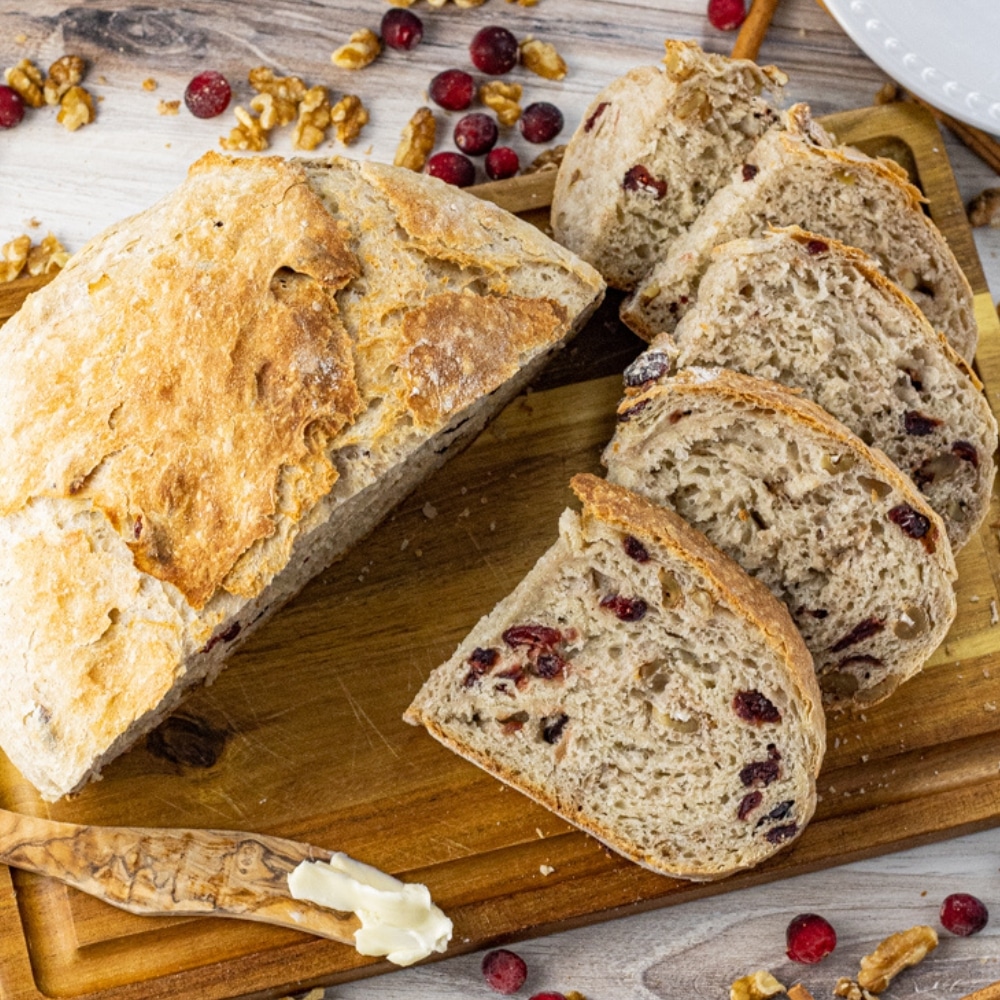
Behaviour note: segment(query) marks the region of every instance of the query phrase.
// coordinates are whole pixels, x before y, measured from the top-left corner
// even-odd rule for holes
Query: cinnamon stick
[[[740,29],[731,53],[732,58],[756,60],[757,56],[766,33],[778,4],[779,0],[753,0],[751,8]]]

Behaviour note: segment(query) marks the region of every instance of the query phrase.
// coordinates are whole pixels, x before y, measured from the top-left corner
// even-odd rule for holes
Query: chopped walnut
[[[538,4],[538,0],[507,0],[508,3],[516,3],[520,6],[525,7],[532,7]]]
[[[841,977],[837,982],[833,990],[833,994],[846,1000],[877,1000],[876,996],[867,990],[860,987],[858,983],[846,977]]]
[[[32,240],[26,235],[20,235],[0,247],[0,282],[7,282],[15,280],[21,272],[28,258]]]
[[[901,89],[894,81],[888,81],[881,86],[874,96],[874,105],[883,105],[893,103],[901,99],[902,95]]]
[[[437,8],[441,8],[446,5],[447,0],[428,0],[428,4],[432,7]]]
[[[967,208],[967,212],[970,225],[977,227],[988,225],[995,228],[1000,228],[1000,188],[989,188],[984,190],[970,202]]]
[[[304,100],[307,93],[307,87],[302,79],[294,76],[284,77],[276,77],[271,69],[265,66],[260,66],[250,71],[247,78],[250,84],[258,93],[250,102],[251,109],[258,113],[262,127],[266,130],[295,121],[297,113],[297,105]]]
[[[331,109],[326,87],[317,86],[308,90],[299,105],[298,118],[293,134],[293,147],[302,150],[314,150],[326,137],[326,132],[331,123]]]
[[[157,106],[157,110],[160,115],[169,116],[179,114],[180,103],[179,99],[167,101],[160,98]]]
[[[800,983],[797,983],[788,988],[787,993],[789,1000],[815,1000],[810,991]]]
[[[919,925],[892,935],[882,941],[873,953],[862,958],[857,983],[861,988],[876,994],[883,992],[895,976],[903,970],[918,963],[939,944],[937,934],[931,926]]]
[[[261,127],[268,132],[276,126],[286,125],[295,120],[297,112],[297,108],[295,103],[277,98],[268,93],[259,93],[250,100],[250,109],[257,113]]]
[[[523,91],[521,85],[516,83],[508,83],[501,80],[493,80],[482,84],[479,90],[479,100],[487,107],[494,111],[500,124],[509,127],[516,123],[520,117],[522,112],[520,102]]]
[[[79,128],[94,121],[95,112],[92,98],[88,91],[82,87],[74,85],[63,96],[60,103],[60,109],[57,116],[57,121],[70,131],[75,131]]]
[[[416,0],[388,0],[391,6],[398,7],[407,8],[413,5]]]
[[[471,9],[482,5],[486,0],[454,0],[456,7],[463,9]]]
[[[430,107],[423,106],[418,109],[404,128],[401,140],[394,157],[394,165],[418,172],[422,171],[435,144],[436,132],[436,121]]]
[[[331,62],[340,68],[353,70],[360,69],[370,64],[381,53],[381,43],[377,35],[369,29],[363,29],[352,34],[348,42],[332,53]]]
[[[68,253],[59,241],[54,235],[49,234],[37,245],[31,247],[27,257],[26,267],[27,273],[31,276],[47,275],[64,267],[69,257]]]
[[[156,90],[158,86],[157,82],[153,77],[149,77],[142,81],[142,89],[148,92],[152,92]]]
[[[562,80],[566,75],[568,66],[551,43],[545,42],[529,37],[520,43],[520,62],[529,70],[546,79],[553,80]]]
[[[28,59],[22,59],[17,65],[5,71],[5,79],[7,84],[18,93],[24,103],[30,107],[37,108],[41,107],[44,102],[43,89],[43,76],[40,70]]]
[[[769,972],[765,970],[759,970],[733,982],[730,989],[730,1000],[766,1000],[786,991],[783,985]]]
[[[232,151],[261,151],[267,149],[269,145],[267,132],[261,125],[259,120],[253,116],[242,106],[236,106],[233,112],[239,124],[232,129],[227,137],[220,138],[220,144],[224,149]]]
[[[369,120],[369,115],[358,96],[352,95],[344,95],[331,110],[331,121],[336,127],[337,140],[346,146],[353,143]]]
[[[45,103],[51,105],[59,103],[70,88],[79,84],[83,79],[86,68],[85,60],[81,56],[71,55],[64,55],[49,66],[48,75],[43,84],[43,91]]]
[[[537,156],[528,166],[523,169],[522,174],[527,174],[558,169],[561,163],[566,150],[566,145],[560,145],[546,150]]]

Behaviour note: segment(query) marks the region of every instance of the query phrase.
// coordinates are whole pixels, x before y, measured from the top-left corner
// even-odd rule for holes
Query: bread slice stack
[[[577,330],[602,297],[604,283],[592,268],[524,222],[466,193],[410,171],[342,160],[297,162],[265,157],[237,160],[210,153],[193,166],[185,183],[160,203],[96,237],[6,325],[0,348],[0,626],[2,630],[0,747],[47,800],[72,792],[174,708],[186,690],[217,673],[232,650],[311,578],[366,533],[410,490],[483,426]]]
[[[687,229],[719,186],[727,183],[732,170],[743,163],[756,141],[779,118],[767,94],[777,95],[787,78],[778,69],[704,53],[694,42],[667,40],[663,67],[639,66],[608,86],[592,101],[564,154],[553,197],[551,219],[555,238],[594,265],[614,288],[631,289],[650,267],[663,247]]]
[[[831,239],[795,228],[771,231],[759,238],[735,240],[714,249],[696,300],[672,333],[659,336],[625,373],[626,391],[633,394],[673,367],[722,367],[767,378],[801,390],[870,445],[875,445],[907,473],[945,523],[953,550],[957,552],[979,528],[987,515],[994,477],[998,427],[975,374],[931,326],[915,304],[885,277],[869,255]]]
[[[604,454],[609,479],[678,512],[786,604],[811,651],[826,706],[863,708],[879,702],[920,669],[944,637],[956,613],[954,558],[941,520],[910,481],[879,451],[866,445],[820,407],[776,383],[722,369],[691,368],[654,384],[621,404],[616,431]]]
[[[890,160],[873,159],[849,147],[833,147],[829,136],[812,120],[806,105],[796,105],[784,114],[784,128],[766,132],[729,184],[720,188],[685,234],[667,245],[622,308],[622,320],[647,341],[662,332],[671,332],[695,300],[714,247],[734,239],[761,235],[769,226],[797,226],[864,250],[878,261],[885,274],[913,299],[931,323],[966,361],[973,359],[978,335],[970,286],[941,233],[922,210],[923,198],[900,167]]]
[[[572,479],[583,510],[563,513],[558,539],[512,593],[474,627],[449,661],[433,672],[408,709],[406,720],[425,726],[438,740],[637,862],[663,874],[709,880],[761,862],[797,837],[815,810],[815,783],[825,747],[825,723],[810,657],[786,611],[767,591],[674,514],[617,486],[588,475]]]

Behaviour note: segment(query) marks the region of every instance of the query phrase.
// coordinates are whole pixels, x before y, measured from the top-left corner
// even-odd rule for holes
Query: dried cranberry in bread
[[[677,368],[717,366],[764,377],[801,390],[869,444],[876,445],[911,478],[943,520],[956,553],[982,523],[988,511],[994,478],[998,428],[976,375],[933,328],[912,301],[884,277],[871,257],[836,241],[795,228],[772,231],[761,238],[736,240],[716,248],[700,284],[697,301],[671,334],[660,335],[625,375],[632,394],[659,371],[667,374],[671,360]]]
[[[729,184],[719,189],[686,234],[671,244],[622,308],[622,320],[647,341],[661,332],[671,332],[694,300],[715,246],[737,238],[760,235],[770,226],[796,226],[840,240],[873,255],[889,278],[912,298],[935,328],[943,333],[957,353],[970,362],[974,355],[978,336],[971,288],[945,238],[923,211],[923,197],[893,160],[873,159],[848,146],[831,147],[830,136],[811,120],[807,106],[798,104],[784,114],[785,129],[773,129],[760,140],[747,161],[750,169],[734,171]]]
[[[193,166],[185,183],[160,203],[96,237],[5,326],[0,344],[0,621],[2,629],[0,744],[20,771],[50,800],[74,790],[172,709],[186,689],[219,671],[228,653],[273,611],[378,522],[396,502],[473,435],[577,328],[602,295],[597,272],[530,226],[489,204],[411,171],[343,160],[288,162],[275,158],[229,159],[210,153]]]
[[[584,509],[562,514],[559,539],[508,597],[476,625],[449,661],[434,671],[406,713],[407,722],[424,725],[435,738],[635,861],[662,873],[693,879],[712,879],[759,863],[798,836],[814,811],[816,779],[825,749],[825,723],[810,657],[784,606],[675,514],[594,476],[581,475],[571,481]]]
[[[787,78],[777,68],[703,52],[694,42],[667,40],[664,66],[637,67],[606,87],[591,103],[565,151],[555,185],[551,214],[554,237],[594,265],[615,288],[631,289],[679,234],[687,230],[718,186],[727,183],[732,169],[743,163],[758,137],[778,119],[764,92],[779,92]]]
[[[615,435],[603,455],[610,479],[675,510],[786,603],[812,654],[826,704],[832,707],[865,706],[879,702],[920,669],[944,637],[956,613],[954,558],[941,520],[909,480],[879,450],[869,447],[816,404],[773,382],[720,369],[689,368],[622,402]]]

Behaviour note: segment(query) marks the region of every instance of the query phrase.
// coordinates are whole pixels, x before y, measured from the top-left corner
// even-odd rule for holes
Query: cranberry
[[[490,75],[502,75],[510,71],[518,61],[519,47],[515,37],[508,29],[498,26],[489,26],[479,30],[471,41],[469,49],[472,62],[479,70]]]
[[[940,911],[940,919],[943,926],[953,934],[964,937],[977,933],[985,927],[988,921],[988,909],[977,897],[964,893],[950,894],[943,902]]]
[[[617,417],[618,423],[624,423],[630,421],[636,414],[640,413],[644,410],[651,404],[651,399],[642,399],[635,404],[620,412]]]
[[[931,523],[929,519],[907,504],[901,504],[892,508],[888,513],[889,520],[898,526],[911,538],[920,539],[927,535],[931,527]]]
[[[744,721],[757,725],[765,723],[776,723],[781,721],[781,716],[779,710],[766,696],[755,690],[739,691],[733,698],[732,707],[737,716]]]
[[[620,620],[624,622],[639,621],[644,617],[648,609],[647,603],[642,598],[629,598],[616,594],[603,597],[600,602],[600,607],[613,613]]]
[[[753,180],[759,172],[759,168],[755,165],[748,163],[744,163],[742,167],[742,179],[746,182]]]
[[[456,146],[463,152],[471,156],[481,155],[488,152],[496,143],[498,136],[498,128],[494,119],[485,113],[476,112],[465,115],[456,123],[453,135]]]
[[[431,81],[429,88],[429,95],[432,100],[444,109],[457,111],[467,109],[472,102],[475,89],[474,81],[471,75],[459,69],[449,69],[437,74]]]
[[[524,624],[511,626],[502,633],[503,641],[512,648],[523,646],[541,649],[551,649],[563,640],[563,636],[560,630],[551,627],[538,624]]]
[[[482,973],[488,985],[498,992],[507,995],[517,992],[525,982],[527,975],[527,968],[523,959],[513,952],[505,949],[497,949],[485,954],[482,963]]]
[[[421,19],[409,10],[402,8],[392,8],[384,14],[381,23],[381,33],[384,43],[389,47],[397,50],[406,51],[414,49],[422,39],[423,33],[423,25]]]
[[[752,762],[740,770],[739,775],[741,783],[747,787],[755,785],[766,787],[778,778],[780,774],[780,769],[778,761],[774,759]]]
[[[758,791],[754,791],[746,794],[738,805],[737,814],[738,819],[745,820],[753,810],[759,807],[763,798],[762,793]]]
[[[561,739],[564,728],[568,721],[568,717],[565,713],[561,713],[555,717],[545,718],[542,721],[542,737],[545,742],[549,744],[555,744]]]
[[[649,561],[650,557],[648,550],[638,539],[631,535],[625,535],[623,539],[623,548],[627,555],[634,560],[640,563],[645,563]]]
[[[217,71],[209,70],[196,75],[189,83],[185,91],[184,100],[189,111],[197,118],[211,118],[219,115],[228,107],[231,97],[231,88],[225,77]]]
[[[5,85],[0,85],[0,128],[11,128],[20,123],[24,115],[24,105],[21,97],[14,89]]]
[[[926,436],[932,434],[937,426],[941,426],[942,420],[928,416],[912,409],[904,413],[904,428],[907,434],[913,436]]]
[[[584,132],[588,133],[592,130],[596,123],[608,106],[608,102],[601,102],[587,119],[584,125]]]
[[[759,825],[767,820],[776,820],[785,818],[789,813],[794,805],[794,800],[786,800],[777,805],[764,817],[757,823]]]
[[[650,350],[642,353],[624,370],[624,382],[627,387],[637,387],[656,380],[669,373],[671,366],[670,356],[662,352]]]
[[[798,826],[795,822],[775,827],[765,833],[765,838],[772,844],[777,845],[794,837],[798,831]]]
[[[652,175],[644,165],[638,164],[629,169],[625,174],[622,184],[624,190],[649,194],[656,200],[662,199],[667,194],[667,182]]]
[[[951,447],[951,452],[961,460],[971,463],[975,469],[979,467],[979,457],[977,448],[969,442],[962,440],[956,440]]]
[[[745,0],[709,0],[707,10],[707,17],[714,28],[726,31],[734,30],[740,26],[746,17]]]
[[[803,914],[794,918],[789,924],[786,932],[787,956],[793,961],[806,964],[816,964],[835,950],[837,941],[835,929],[822,917],[815,914]]]
[[[557,653],[548,652],[539,654],[536,659],[531,665],[531,672],[540,678],[550,680],[564,677],[568,663]]]
[[[517,153],[510,147],[502,146],[493,148],[487,155],[485,161],[485,171],[490,180],[502,180],[515,176],[519,169],[519,159]]]
[[[551,991],[545,991],[534,995],[528,999],[531,1000],[566,1000],[565,995],[559,992]]]
[[[475,180],[475,167],[469,159],[460,153],[443,151],[436,154],[429,159],[426,166],[427,173],[457,187],[466,187],[472,185]]]
[[[862,621],[849,632],[830,647],[830,651],[839,652],[848,647],[864,640],[882,631],[885,626],[884,620],[872,617]],[[890,519],[893,512],[890,511]]]
[[[563,116],[557,107],[547,102],[536,102],[526,107],[518,123],[523,136],[530,143],[544,143],[549,141],[560,133],[564,124]]]
[[[829,251],[829,245],[824,241],[817,239],[809,239],[805,245],[806,252],[811,255],[815,256],[825,253]]]

